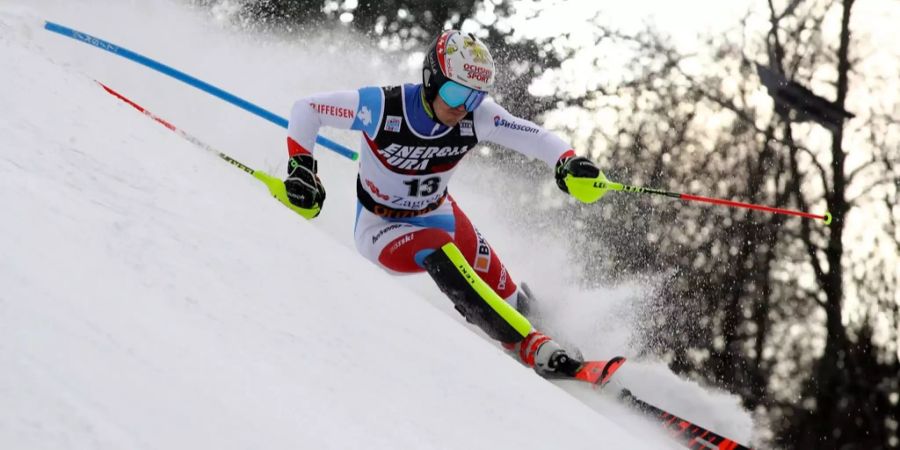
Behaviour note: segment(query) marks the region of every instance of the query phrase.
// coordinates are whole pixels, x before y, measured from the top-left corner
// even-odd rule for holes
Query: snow
[[[391,277],[357,255],[352,244],[355,164],[323,149],[317,151],[329,198],[321,217],[308,223],[270,198],[261,183],[191,144],[107,94],[93,80],[102,81],[177,126],[252,167],[279,175],[284,173],[284,130],[183,84],[118,57],[43,30],[43,20],[58,22],[145,54],[285,115],[294,99],[316,91],[413,80],[396,63],[349,35],[332,47],[329,35],[302,42],[247,35],[177,1],[71,1],[0,3],[0,256],[0,449],[112,448],[311,448],[424,449],[671,448],[656,426],[581,385],[543,381],[459,318],[426,277]],[[743,442],[749,441],[753,423],[734,397],[679,380],[660,363],[635,361],[623,367],[621,381],[635,392]],[[564,252],[549,252],[536,262],[526,234],[512,233],[508,223],[490,218],[496,197],[484,196],[476,181],[482,169],[472,166],[457,196],[511,267],[518,267],[541,293],[559,288],[547,269],[564,265]],[[579,341],[588,357],[608,357],[627,341],[628,329],[614,329],[595,342],[597,319],[577,315],[578,309],[613,315],[638,292],[567,290],[556,318],[570,318],[575,331],[564,338]],[[358,138],[350,133],[328,131],[327,136],[353,147]],[[363,67],[348,67],[347,60],[358,60]],[[596,309],[598,295],[609,301]]]

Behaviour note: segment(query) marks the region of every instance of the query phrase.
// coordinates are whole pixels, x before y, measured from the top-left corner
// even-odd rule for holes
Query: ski
[[[617,356],[608,360],[584,361],[577,371],[574,375],[570,375],[558,373],[542,375],[544,378],[552,380],[573,380],[591,384],[593,388],[598,390],[602,388],[609,382],[613,374],[625,363],[625,357]]]
[[[597,389],[604,387],[609,381],[614,373],[624,364],[625,358],[617,355],[609,360],[601,361],[585,361],[582,366],[573,378],[582,381],[592,384]]]
[[[663,427],[668,431],[671,437],[689,449],[732,450],[750,450],[750,448],[691,422],[652,405],[636,397],[627,389],[623,389],[619,394],[619,399],[654,419],[658,420]]]
[[[669,432],[669,436],[682,445],[689,449],[696,450],[751,450],[751,449],[721,435],[661,409],[638,398],[627,389],[622,389],[618,395],[619,400],[626,405],[634,408],[659,422]],[[563,379],[571,379],[591,384],[596,389],[601,389],[610,381],[613,375],[626,361],[625,357],[617,356],[608,360],[594,361],[585,361],[573,377],[563,377]]]

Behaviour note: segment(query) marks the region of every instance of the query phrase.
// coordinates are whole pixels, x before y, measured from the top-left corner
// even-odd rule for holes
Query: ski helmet
[[[457,30],[448,30],[441,33],[432,43],[426,53],[423,64],[423,83],[426,100],[430,103],[434,101],[441,87],[446,83],[451,80],[466,87],[480,91],[488,92],[492,90],[495,78],[495,65],[486,45],[479,39],[472,34],[464,34]]]

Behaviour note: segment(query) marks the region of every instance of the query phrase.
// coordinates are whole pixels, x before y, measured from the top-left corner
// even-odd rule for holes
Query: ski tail
[[[575,378],[592,384],[597,388],[601,388],[607,384],[613,375],[626,361],[624,357],[618,356],[606,361],[586,361],[578,372],[576,373]]]
[[[751,450],[750,448],[691,422],[652,405],[636,397],[628,389],[623,389],[619,395],[620,399],[657,420],[666,430],[670,432],[670,436],[689,449],[736,450]]]

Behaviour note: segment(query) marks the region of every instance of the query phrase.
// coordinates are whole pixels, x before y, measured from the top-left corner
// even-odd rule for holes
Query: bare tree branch
[[[797,146],[796,148],[801,151],[809,155],[812,163],[818,170],[822,184],[823,190],[825,192],[830,192],[831,188],[830,189],[828,178],[827,179],[828,173],[825,168],[818,160],[815,155],[808,148]]]
[[[851,171],[847,176],[847,183],[851,184],[859,173],[868,168],[879,162],[875,156],[873,155],[870,160],[862,164],[858,167]]]

